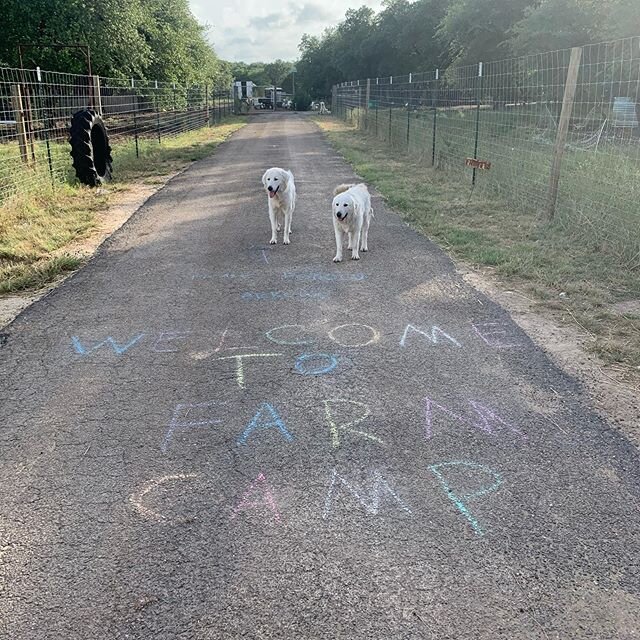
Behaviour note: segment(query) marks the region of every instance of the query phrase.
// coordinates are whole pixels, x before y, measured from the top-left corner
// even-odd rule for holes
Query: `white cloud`
[[[353,2],[341,0],[305,0],[301,3],[261,0],[190,0],[191,10],[198,20],[210,26],[209,38],[221,58],[233,61],[271,61],[277,58],[292,60],[298,57],[298,45],[304,32],[318,36],[326,27],[336,25],[344,16],[347,9],[367,5],[379,11],[382,0],[364,0]]]

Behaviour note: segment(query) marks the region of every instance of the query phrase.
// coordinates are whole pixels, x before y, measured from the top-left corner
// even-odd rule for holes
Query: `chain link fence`
[[[187,86],[173,83],[119,79],[23,69],[0,68],[0,203],[15,194],[38,188],[44,184],[53,185],[74,179],[68,139],[72,115],[90,108],[102,116],[112,144],[116,143],[115,164],[117,172],[117,143],[127,141],[135,145],[138,154],[141,139],[155,140],[160,144],[168,137],[215,124],[234,111],[230,87],[213,85]]]
[[[461,187],[468,185],[505,199],[517,210],[530,210],[569,228],[574,236],[592,244],[595,250],[615,253],[625,267],[640,269],[640,37],[487,63],[409,75],[351,81],[333,87],[333,113],[392,148],[410,154],[416,160],[456,175]]]

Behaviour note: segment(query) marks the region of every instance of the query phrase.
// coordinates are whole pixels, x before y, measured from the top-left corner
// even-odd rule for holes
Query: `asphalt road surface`
[[[154,196],[100,251],[90,264],[7,326],[1,359],[0,637],[15,640],[279,638],[296,639],[631,639],[640,637],[638,453],[623,435],[594,414],[580,385],[556,368],[500,308],[462,281],[450,260],[430,242],[412,231],[375,195],[368,254],[336,265],[330,206],[333,186],[356,177],[304,114],[259,114],[210,158],[197,163]],[[271,165],[293,170],[298,191],[291,246],[269,245],[270,231],[261,175]]]

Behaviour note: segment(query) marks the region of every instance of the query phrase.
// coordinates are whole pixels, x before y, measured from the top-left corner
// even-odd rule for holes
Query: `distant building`
[[[256,85],[251,81],[234,81],[234,97],[240,99],[252,99],[254,96],[254,92]]]

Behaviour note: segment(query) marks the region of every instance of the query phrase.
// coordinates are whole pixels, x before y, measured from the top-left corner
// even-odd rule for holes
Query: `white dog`
[[[333,221],[336,243],[336,255],[332,261],[337,262],[342,261],[343,234],[348,233],[348,247],[352,252],[352,260],[359,260],[359,250],[364,252],[368,251],[368,231],[373,212],[370,194],[365,184],[344,184],[337,187],[334,191],[334,196],[332,205]]]
[[[272,233],[270,244],[277,244],[277,233],[284,223],[284,234],[283,241],[285,245],[290,244],[291,225],[293,212],[295,208],[296,192],[294,177],[290,171],[279,168],[269,168],[262,177],[262,181],[268,196],[269,215]]]

